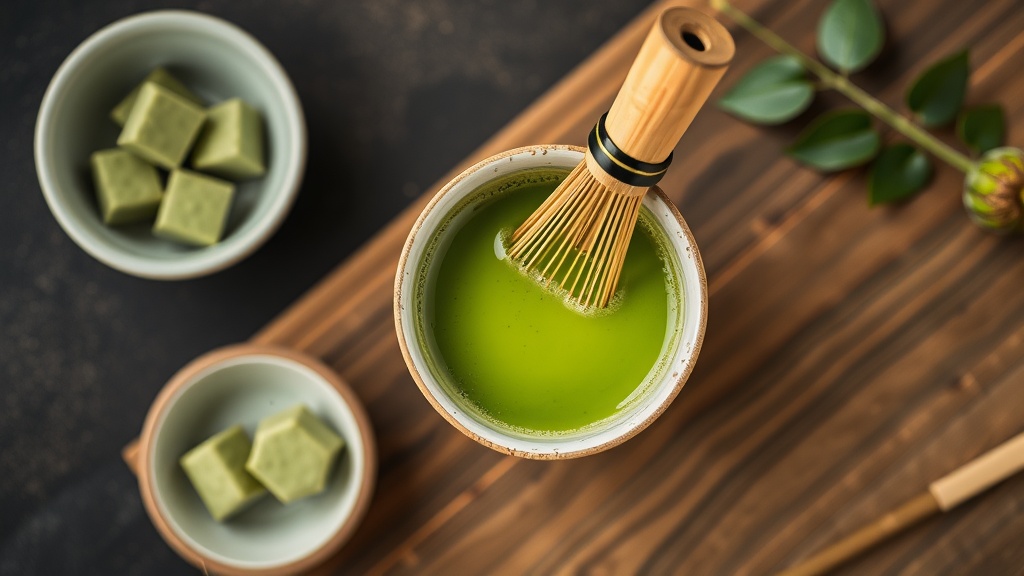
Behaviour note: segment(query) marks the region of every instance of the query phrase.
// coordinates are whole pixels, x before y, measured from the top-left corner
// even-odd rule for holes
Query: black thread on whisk
[[[643,162],[632,157],[618,147],[611,139],[604,124],[608,113],[604,113],[587,140],[589,149],[599,166],[616,179],[630,186],[645,187],[653,186],[661,180],[671,163],[673,157],[671,153],[664,161],[657,163]]]

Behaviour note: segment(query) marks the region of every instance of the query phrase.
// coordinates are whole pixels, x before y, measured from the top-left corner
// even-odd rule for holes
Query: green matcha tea
[[[584,313],[567,304],[564,296],[547,289],[503,256],[507,238],[518,224],[525,220],[555,188],[565,172],[549,172],[515,176],[493,185],[486,200],[467,207],[471,216],[450,221],[449,242],[432,247],[434,263],[423,295],[429,329],[427,337],[433,339],[437,377],[485,418],[514,429],[531,432],[562,432],[579,429],[612,416],[625,405],[633,393],[660,374],[659,360],[673,340],[675,318],[681,308],[675,261],[666,257],[665,240],[655,236],[653,219],[644,209],[629,248],[616,296],[608,309]]]

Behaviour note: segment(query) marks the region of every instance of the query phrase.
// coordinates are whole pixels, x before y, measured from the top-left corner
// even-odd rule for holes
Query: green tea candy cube
[[[195,95],[182,83],[164,69],[159,67],[154,70],[119,103],[111,112],[110,116],[112,120],[120,126],[124,126],[135,102],[142,85],[147,82],[151,82],[160,85],[198,105],[202,104],[201,100]]]
[[[221,521],[242,510],[265,494],[266,490],[246,471],[244,466],[251,449],[251,443],[241,426],[236,425],[210,438],[181,457],[180,464],[208,510],[215,520]]]
[[[325,488],[333,466],[344,444],[344,440],[318,419],[303,406],[299,405],[269,417],[260,422],[255,433],[252,451],[246,464],[246,469],[280,501],[286,503],[321,492]]]
[[[161,184],[156,168],[124,149],[114,148],[93,153],[90,160],[98,202],[104,223],[114,225],[125,224],[150,219],[156,214],[162,198]]]
[[[207,119],[193,152],[191,159],[194,168],[236,180],[258,177],[265,173],[263,131],[260,114],[252,107],[240,99],[235,98],[222,103],[207,110]]]
[[[164,168],[173,169],[179,166],[193,143],[205,119],[205,113],[202,108],[168,89],[148,81],[141,88],[118,140],[117,144]]]
[[[160,205],[153,231],[159,236],[198,246],[207,246],[217,243],[222,236],[234,192],[234,185],[225,181],[186,170],[180,169],[171,172],[163,200]]]

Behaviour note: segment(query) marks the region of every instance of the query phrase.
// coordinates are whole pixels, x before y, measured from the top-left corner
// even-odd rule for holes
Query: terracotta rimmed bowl
[[[355,393],[338,375],[318,361],[294,351],[268,346],[245,344],[220,349],[200,357],[181,369],[160,392],[147,415],[141,437],[125,449],[125,460],[137,475],[145,509],[162,537],[185,559],[208,573],[278,575],[299,573],[322,563],[344,544],[363,518],[371,500],[376,475],[377,457],[371,424]],[[241,424],[251,436],[260,419],[301,402],[345,439],[346,446],[323,493],[284,505],[269,495],[224,523],[216,522],[208,513],[177,461],[186,451],[212,435],[235,424]]]
[[[171,280],[194,278],[217,272],[242,260],[269,239],[284,220],[298,193],[306,162],[306,126],[299,98],[286,72],[272,54],[250,34],[226,21],[203,13],[179,10],[162,10],[133,15],[117,21],[94,33],[71,52],[55,73],[45,93],[37,117],[34,145],[36,169],[43,195],[56,220],[72,240],[98,261],[128,274],[152,279]],[[109,112],[136,85],[157,66],[163,66],[209,105],[239,96],[260,111],[265,130],[267,174],[259,178],[236,183],[236,192],[221,242],[209,247],[190,247],[153,236],[150,223],[111,227],[102,223],[96,201],[88,160],[94,151],[114,147],[120,130],[109,118]]]
[[[430,322],[426,311],[432,266],[441,262],[432,255],[443,253],[447,240],[473,212],[473,206],[487,197],[485,193],[494,182],[531,171],[570,170],[583,159],[584,149],[576,146],[546,145],[520,148],[501,153],[472,166],[443,187],[420,214],[404,246],[396,276],[394,311],[399,341],[408,369],[424,396],[442,417],[472,439],[499,452],[531,459],[560,459],[591,455],[621,444],[651,424],[671,403],[689,377],[703,342],[707,313],[707,283],[695,239],[673,202],[655,186],[642,201],[673,259],[682,301],[673,313],[660,360],[617,414],[583,429],[566,432],[534,432],[514,430],[488,418],[461,398],[429,333]]]

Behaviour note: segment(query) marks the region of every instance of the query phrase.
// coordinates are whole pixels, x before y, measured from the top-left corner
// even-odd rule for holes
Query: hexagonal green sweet
[[[245,508],[267,493],[266,490],[245,469],[245,463],[250,453],[251,443],[241,426],[236,425],[210,438],[188,452],[180,458],[180,463],[199,495],[204,504],[215,519],[221,521]]]
[[[143,84],[147,82],[152,82],[170,90],[201,106],[201,100],[176,78],[163,68],[159,67],[150,72],[141,83],[132,90],[111,112],[110,116],[113,121],[120,126],[124,125],[134,105],[139,92]]]
[[[201,107],[168,89],[152,82],[146,82],[141,88],[117,141],[118,145],[130,150],[146,160],[167,169],[177,168],[183,160],[198,134],[205,119],[205,111]]]
[[[164,197],[159,209],[153,231],[158,236],[198,246],[206,246],[214,244],[219,241],[222,235],[234,193],[234,184],[219,179],[181,169],[172,171],[169,177]]]
[[[280,501],[286,503],[321,492],[325,487],[333,466],[344,444],[344,440],[311,413],[305,406],[299,405],[269,417],[260,422],[254,437],[253,449],[246,464],[246,469]]]
[[[262,121],[259,112],[241,99],[235,98],[224,102],[207,110],[207,121],[197,141],[191,157],[192,166],[198,170],[206,171],[220,176],[237,180],[257,177],[265,174],[263,134]]]
[[[126,150],[117,148],[93,152],[90,161],[97,198],[103,220],[106,224],[115,225],[130,223],[150,219],[155,215],[163,197],[160,180],[157,171],[153,166]]]

